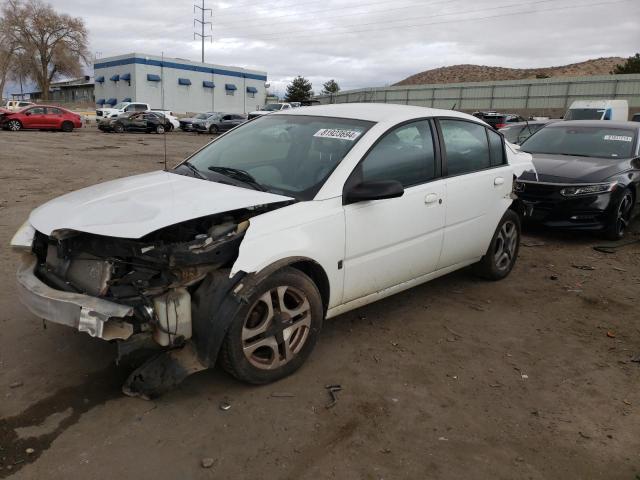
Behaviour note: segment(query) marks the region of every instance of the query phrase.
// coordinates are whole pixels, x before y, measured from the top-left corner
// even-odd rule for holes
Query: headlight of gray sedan
[[[589,185],[584,185],[572,187],[568,187],[564,188],[560,191],[561,195],[568,197],[578,196],[583,195],[590,195],[604,193],[609,192],[613,190],[617,184],[617,182],[613,182],[609,183],[605,183]]]
[[[35,235],[35,230],[27,219],[17,231],[12,238],[10,244],[12,248],[20,250],[31,250],[33,242]]]

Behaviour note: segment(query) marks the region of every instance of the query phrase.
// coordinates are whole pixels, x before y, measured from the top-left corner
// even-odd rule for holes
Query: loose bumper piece
[[[119,304],[87,295],[57,290],[50,287],[35,276],[36,258],[30,254],[24,254],[17,273],[18,287],[18,293],[20,300],[34,315],[58,324],[69,326],[75,328],[92,336],[108,340],[129,338],[133,332],[132,325],[121,320],[133,314],[133,307]]]

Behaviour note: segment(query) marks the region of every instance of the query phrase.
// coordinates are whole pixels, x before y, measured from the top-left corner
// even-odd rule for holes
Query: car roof
[[[575,125],[573,126],[596,127],[614,128],[629,129],[636,129],[640,128],[639,122],[623,121],[595,120],[563,120],[565,121],[554,122],[548,127],[558,127]]]
[[[272,113],[269,115],[303,115],[344,118],[369,121],[379,123],[398,123],[419,118],[443,116],[463,118],[484,124],[481,120],[471,115],[453,110],[447,110],[405,105],[374,103],[345,103],[341,104],[321,105],[297,108],[292,110],[283,110]]]
[[[534,120],[523,122],[519,122],[509,123],[507,127],[503,127],[504,129],[513,127],[531,125],[544,125],[561,121],[562,120],[554,119],[551,119],[547,120]]]

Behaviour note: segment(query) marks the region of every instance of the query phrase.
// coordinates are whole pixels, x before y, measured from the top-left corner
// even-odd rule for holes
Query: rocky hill
[[[589,60],[582,62],[563,66],[523,69],[519,69],[465,64],[438,68],[421,72],[411,76],[395,84],[396,86],[407,85],[472,82],[503,80],[512,80],[536,78],[602,75],[608,75],[616,65],[624,63],[625,59],[620,57],[608,57]]]

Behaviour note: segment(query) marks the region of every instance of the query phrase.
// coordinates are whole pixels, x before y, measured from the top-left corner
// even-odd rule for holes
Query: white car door
[[[366,201],[344,205],[346,238],[344,268],[344,303],[375,293],[432,272],[436,269],[441,250],[445,217],[445,183],[439,177],[440,169],[431,121],[423,120],[402,125],[387,133],[369,152],[354,171],[346,184],[373,181],[396,180],[403,184],[404,193],[400,198]]]
[[[439,119],[438,123],[442,141],[443,163],[447,196],[446,221],[442,253],[438,265],[438,269],[469,262],[484,255],[500,219],[504,212],[504,197],[509,196],[512,189],[512,168],[507,164],[502,137],[491,129],[473,121],[458,119]]]

